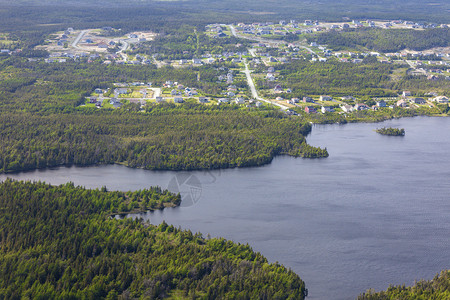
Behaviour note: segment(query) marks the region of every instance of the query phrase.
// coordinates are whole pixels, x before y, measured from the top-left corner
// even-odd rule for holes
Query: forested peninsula
[[[155,188],[136,192],[110,192],[105,189],[89,190],[75,186],[71,183],[59,186],[53,186],[40,182],[20,182],[7,180],[0,185],[0,298],[9,299],[29,298],[34,299],[128,299],[136,298],[155,299],[167,298],[186,299],[303,299],[306,292],[304,282],[293,272],[278,264],[269,264],[261,254],[253,252],[250,247],[221,239],[204,239],[202,235],[179,229],[165,223],[156,226],[128,218],[121,220],[110,217],[111,212],[117,211],[123,205],[149,203],[162,204],[179,202],[179,196]]]

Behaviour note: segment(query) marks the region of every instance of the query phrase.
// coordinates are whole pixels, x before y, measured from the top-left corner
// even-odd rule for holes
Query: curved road
[[[124,61],[127,62],[128,60],[128,55],[122,52],[125,51],[126,51],[129,45],[125,40],[120,40],[121,45],[122,43],[122,48],[117,52],[116,53],[121,55]]]

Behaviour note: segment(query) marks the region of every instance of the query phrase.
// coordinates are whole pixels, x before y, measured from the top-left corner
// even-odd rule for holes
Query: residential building
[[[317,112],[315,107],[313,106],[306,106],[305,108],[305,112],[309,114],[311,113],[315,113]]]

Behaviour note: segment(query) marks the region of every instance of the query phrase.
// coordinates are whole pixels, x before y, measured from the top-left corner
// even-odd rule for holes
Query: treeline
[[[422,280],[415,283],[414,286],[409,287],[405,287],[405,285],[395,286],[390,286],[386,291],[376,292],[374,290],[370,290],[358,296],[357,300],[395,300],[399,299],[416,300],[421,300],[430,299],[441,300],[450,299],[450,271],[446,270],[435,276],[434,279],[428,281]]]
[[[248,245],[237,244],[221,239],[204,239],[202,235],[178,229],[165,223],[155,226],[128,218],[121,220],[108,217],[112,207],[119,206],[133,197],[146,197],[159,203],[158,197],[169,196],[164,192],[155,190],[143,192],[109,192],[105,190],[88,190],[69,183],[55,187],[42,183],[19,182],[7,180],[0,185],[0,298],[5,299],[135,299],[139,298],[160,299],[169,297],[187,299],[303,299],[306,291],[304,282],[293,272],[278,264],[269,264],[261,254],[253,252]],[[177,199],[176,195],[171,195],[171,199]]]
[[[404,29],[390,29],[368,28],[360,29],[349,29],[342,31],[330,31],[310,36],[306,38],[310,42],[314,41],[320,44],[325,44],[332,49],[339,50],[351,48],[352,49],[364,47],[370,50],[385,52],[396,52],[404,49],[408,49],[420,51],[436,47],[446,47],[450,46],[450,28],[438,28],[422,30]]]

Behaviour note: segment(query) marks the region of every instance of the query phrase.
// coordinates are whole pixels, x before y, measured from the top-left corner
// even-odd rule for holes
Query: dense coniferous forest
[[[315,2],[304,0],[293,1],[289,0],[283,0],[277,1],[276,6],[273,1],[263,0],[259,1],[243,0],[212,0],[206,1],[198,0],[176,1],[132,0],[102,0],[98,1],[80,0],[76,2],[68,0],[15,0],[14,4],[35,8],[39,6],[49,8],[53,10],[62,8],[63,13],[59,13],[62,17],[74,16],[80,8],[90,7],[92,11],[104,12],[111,9],[134,7],[137,12],[146,9],[168,9],[166,18],[170,18],[180,12],[185,13],[182,21],[187,22],[192,18],[203,15],[205,19],[211,17],[210,23],[221,22],[234,17],[251,21],[269,20],[275,18],[289,19],[296,18],[301,20],[308,19],[341,20],[343,16],[353,19],[402,19],[438,22],[448,22],[449,18],[448,14],[449,4],[446,0],[436,0],[431,3],[418,0],[413,0],[400,2],[393,0],[363,1],[343,0],[338,2],[330,0]],[[11,1],[5,0],[0,1],[5,6],[11,6]],[[64,7],[70,7],[71,12],[64,11]],[[97,19],[101,19],[103,14],[99,13]],[[124,16],[129,17],[125,12]]]
[[[409,29],[400,29],[392,30],[367,28],[365,29],[347,29],[343,31],[330,31],[307,37],[310,42],[314,41],[321,44],[325,44],[329,47],[336,50],[351,49],[362,47],[372,50],[384,52],[396,52],[405,49],[416,50],[420,51],[437,47],[446,47],[450,46],[450,28],[439,28],[423,30],[424,31]]]
[[[96,111],[38,116],[28,113],[1,115],[1,140],[0,169],[4,172],[24,170],[74,164],[82,166],[97,164],[124,163],[128,166],[155,169],[186,170],[252,166],[269,163],[275,155],[288,154],[296,156],[315,157],[328,156],[326,150],[306,146],[305,135],[310,131],[311,127],[272,111],[259,113],[253,113],[230,108],[223,109],[214,107],[205,111],[202,107],[180,108],[169,106],[165,107],[149,108],[147,113],[124,111],[113,112],[109,111],[101,112]]]
[[[440,274],[436,275],[434,279],[428,281],[424,280],[420,280],[410,287],[405,287],[405,285],[397,286],[390,286],[386,291],[376,292],[372,290],[358,296],[357,300],[423,300],[441,300],[450,299],[450,270],[442,271]]]
[[[140,220],[110,218],[108,214],[130,201],[137,203],[178,203],[179,197],[155,188],[136,192],[109,192],[105,190],[87,190],[70,183],[56,187],[43,183],[19,182],[7,180],[0,185],[0,298],[5,299],[132,299],[136,298],[157,299],[168,297],[179,299],[304,299],[305,283],[293,272],[278,264],[269,264],[261,254],[253,252],[248,245],[235,244],[223,239],[205,239],[201,235],[175,228],[164,223],[156,227]]]

